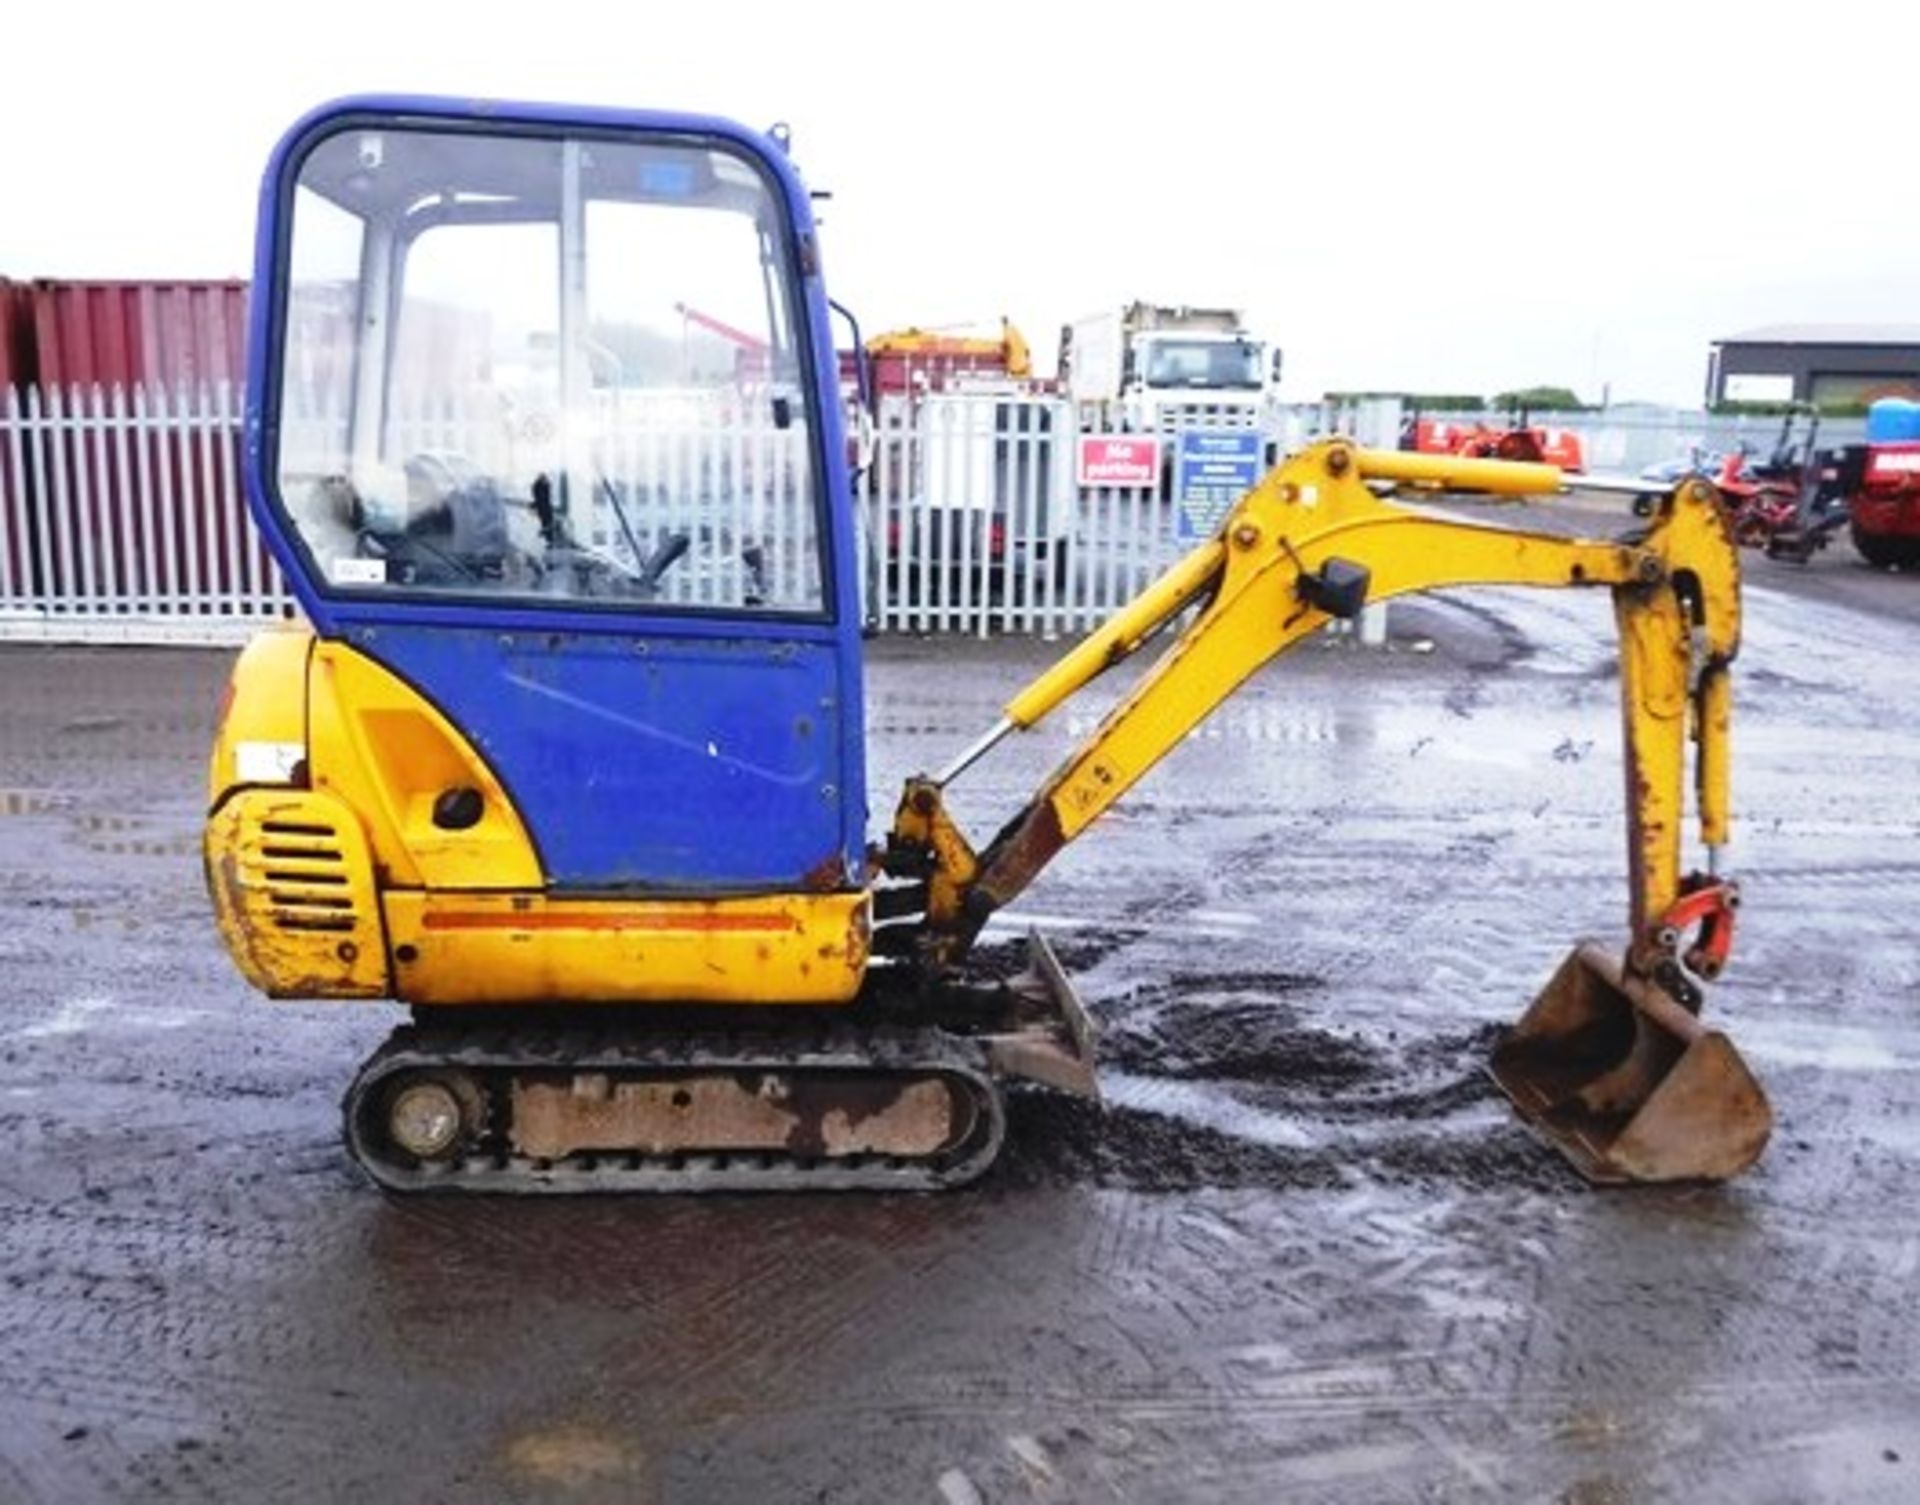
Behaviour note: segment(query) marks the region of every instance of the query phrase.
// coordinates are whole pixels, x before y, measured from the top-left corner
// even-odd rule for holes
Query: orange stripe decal
[[[760,932],[799,931],[801,924],[793,917],[776,912],[706,913],[662,910],[618,913],[474,911],[468,912],[428,910],[421,918],[425,930],[542,930],[681,932]]]

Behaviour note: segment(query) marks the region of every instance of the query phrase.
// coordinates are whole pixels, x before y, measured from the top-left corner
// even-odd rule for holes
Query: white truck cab
[[[1281,375],[1282,353],[1249,330],[1241,310],[1133,303],[1088,314],[1062,328],[1060,364],[1064,389],[1076,403],[1105,405],[1126,431],[1161,434],[1187,428],[1259,428],[1276,394]]]

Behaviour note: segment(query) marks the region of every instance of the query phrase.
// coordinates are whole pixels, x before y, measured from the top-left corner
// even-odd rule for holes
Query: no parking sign
[[[1160,441],[1155,437],[1081,435],[1078,450],[1078,482],[1081,486],[1104,487],[1146,487],[1156,485],[1159,479]]]

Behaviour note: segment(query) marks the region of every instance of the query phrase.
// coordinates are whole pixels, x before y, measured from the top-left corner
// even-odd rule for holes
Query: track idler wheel
[[[1491,1073],[1521,1114],[1591,1181],[1605,1183],[1730,1179],[1754,1164],[1770,1136],[1773,1117],[1767,1098],[1733,1045],[1648,979],[1624,973],[1619,962],[1600,946],[1586,942],[1574,950],[1493,1055]]]
[[[357,1104],[349,1116],[349,1138],[365,1153],[370,1152],[420,1167],[444,1165],[457,1160],[474,1146],[485,1128],[485,1097],[481,1086],[469,1073],[451,1066],[397,1072]]]

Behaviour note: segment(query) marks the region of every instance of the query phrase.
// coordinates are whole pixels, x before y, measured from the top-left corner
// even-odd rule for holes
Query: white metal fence
[[[247,515],[239,480],[240,397],[227,385],[193,390],[70,388],[0,392],[0,635],[148,640],[228,638],[251,622],[287,614],[293,604]]]
[[[1177,482],[1182,429],[1174,425],[1149,441],[1158,447],[1142,484],[1082,485],[1078,455],[1083,440],[1122,436],[1105,418],[1062,399],[972,392],[882,403],[870,467],[860,485],[863,590],[869,622],[883,631],[1057,634],[1090,631],[1211,530],[1225,505],[1217,496],[1183,498]],[[1277,410],[1257,432],[1249,481],[1278,454],[1332,425],[1335,415],[1317,408]]]
[[[1081,441],[1103,436],[1101,422],[1060,399],[984,391],[884,403],[858,490],[859,567],[866,620],[883,632],[1069,635],[1092,629],[1215,524],[1224,502],[1182,494],[1175,472],[1182,434],[1161,434],[1157,473],[1125,486],[1079,484]],[[235,639],[260,621],[290,614],[294,603],[248,518],[240,486],[240,393],[226,386],[191,391],[66,389],[0,392],[0,636],[116,640]],[[792,478],[805,470],[804,452],[725,424],[691,425],[671,449],[626,440],[598,458],[621,493],[659,512],[639,539],[596,523],[591,543],[620,555],[685,524],[674,508],[718,484],[767,491],[748,528],[756,571],[811,556],[812,510]],[[1591,468],[1612,468],[1744,438],[1759,446],[1778,422],[1681,415],[1579,415]],[[1275,410],[1259,434],[1262,462],[1322,432],[1343,431],[1374,444],[1394,443],[1397,403],[1339,410],[1318,406]],[[504,464],[498,404],[482,423],[449,411],[406,430],[423,447],[465,454],[478,465]],[[288,422],[288,443],[320,442],[296,414]],[[713,569],[679,575],[676,588],[723,577]],[[1854,440],[1856,426],[1830,425],[1821,439]]]

